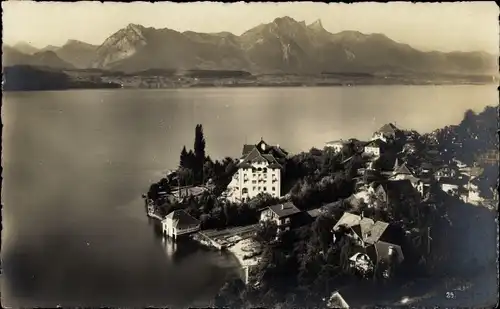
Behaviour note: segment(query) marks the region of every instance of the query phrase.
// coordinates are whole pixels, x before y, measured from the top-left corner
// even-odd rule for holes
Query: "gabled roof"
[[[238,167],[251,167],[247,165],[251,162],[267,162],[268,164],[272,164],[274,168],[281,168],[281,165],[278,160],[286,158],[286,156],[289,154],[279,146],[270,146],[262,140],[258,144],[254,145],[250,145],[246,144],[243,147],[241,160]]]
[[[406,163],[403,163],[395,168],[394,173],[395,174],[413,175],[413,174],[407,166]]]
[[[352,229],[364,242],[369,244],[373,244],[379,241],[382,235],[388,227],[389,225],[388,223],[381,221],[374,222],[371,218],[363,218],[357,215],[351,213],[345,212],[338,222],[337,222],[332,230],[337,231],[341,225]]]
[[[400,131],[394,124],[390,123],[383,125],[377,132],[385,134],[394,135],[399,131]]]
[[[339,292],[334,292],[328,301],[327,306],[329,308],[347,309],[350,307],[349,306],[342,296],[341,296]]]
[[[270,206],[264,209],[269,209],[272,211],[280,218],[288,217],[296,214],[301,212],[301,210],[296,207],[292,202],[286,202],[286,203]]]
[[[387,144],[383,141],[384,140],[378,139],[371,141],[366,144],[365,147],[383,147]]]
[[[391,254],[390,250],[392,247],[392,254],[394,254],[397,259],[397,262],[401,263],[404,259],[404,256],[401,247],[398,245],[387,242],[382,241],[378,241],[371,246],[367,247],[366,252],[370,258],[379,262],[391,262]]]
[[[178,228],[185,228],[200,224],[200,221],[188,214],[185,210],[179,209],[173,211],[169,213],[163,221],[167,219],[171,219],[173,222],[173,227]]]
[[[249,154],[256,146],[254,145],[245,144],[244,146],[243,144],[242,156],[245,156]]]

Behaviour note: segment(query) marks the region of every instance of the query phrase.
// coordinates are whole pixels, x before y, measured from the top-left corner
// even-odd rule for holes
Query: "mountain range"
[[[320,20],[308,25],[288,17],[280,17],[269,23],[259,25],[238,36],[228,32],[212,33],[180,32],[166,28],[158,29],[131,24],[111,35],[99,46],[93,45],[71,39],[61,47],[51,46],[38,50],[25,43],[15,45],[11,47],[4,45],[4,65],[27,64],[63,68],[94,68],[117,71],[132,72],[154,69],[175,69],[179,70],[198,69],[243,70],[255,73],[292,73],[303,74],[325,72],[335,72],[398,73],[498,74],[498,57],[484,52],[424,52],[393,40],[382,34],[365,34],[355,31],[345,31],[333,34],[325,30]]]

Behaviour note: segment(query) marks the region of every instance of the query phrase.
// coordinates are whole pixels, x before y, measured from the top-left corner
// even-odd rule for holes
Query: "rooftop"
[[[255,145],[251,145],[245,144],[242,151],[242,157],[239,166],[242,167],[248,167],[247,165],[253,162],[266,162],[272,165],[277,168],[281,167],[279,160],[286,158],[288,153],[278,145],[274,146],[268,145],[265,141],[261,139],[259,143]]]
[[[173,227],[180,228],[185,228],[200,224],[199,220],[198,220],[187,213],[185,210],[179,209],[180,210],[175,210],[171,212],[167,215],[165,220],[170,218],[173,222]]]
[[[342,296],[341,296],[339,292],[334,292],[328,301],[327,306],[329,308],[334,308],[347,309],[350,307],[349,306]]]
[[[344,226],[350,228],[366,243],[373,244],[377,242],[385,231],[389,225],[388,223],[381,221],[374,222],[371,218],[366,218],[347,212],[345,212],[338,222],[334,225],[334,231],[338,230],[340,226]]]
[[[383,140],[379,139],[377,139],[372,141],[371,141],[366,144],[365,147],[382,147],[386,145],[386,144]]]
[[[293,215],[301,212],[301,210],[296,207],[292,202],[286,202],[286,203],[269,206],[268,208],[272,211],[280,218],[291,216]]]
[[[395,134],[399,131],[400,131],[394,124],[390,123],[383,125],[377,132],[381,133],[394,135]]]

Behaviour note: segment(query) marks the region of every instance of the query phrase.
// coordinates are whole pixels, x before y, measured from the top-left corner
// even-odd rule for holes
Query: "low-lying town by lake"
[[[390,306],[421,303],[425,297],[402,297],[398,300],[390,293],[378,291],[376,299],[355,295],[365,289],[371,293],[381,287],[407,286],[423,280],[431,282],[443,281],[447,290],[440,295],[450,303],[464,303],[469,289],[478,289],[470,281],[470,275],[447,275],[449,266],[461,262],[461,268],[487,267],[495,270],[495,247],[482,248],[480,255],[459,251],[463,245],[453,243],[467,241],[464,237],[481,237],[492,241],[496,236],[492,225],[489,234],[478,234],[479,227],[473,224],[483,216],[494,216],[498,202],[496,183],[498,168],[498,145],[494,120],[498,112],[496,107],[488,107],[478,115],[469,109],[460,124],[447,126],[427,134],[401,128],[392,123],[383,124],[367,141],[349,138],[326,142],[323,149],[313,148],[308,152],[290,154],[283,146],[268,144],[263,137],[251,144],[242,144],[241,157],[212,161],[205,151],[206,143],[201,123],[195,127],[194,150],[181,149],[178,169],[170,171],[144,195],[147,215],[159,221],[162,235],[182,246],[183,240],[190,239],[215,250],[227,250],[236,257],[242,270],[241,277],[227,281],[214,300],[215,307],[243,307],[280,305],[286,308],[308,305],[332,308],[370,305],[369,301]],[[492,305],[495,297],[491,293],[489,298],[474,298],[470,305]],[[470,220],[470,227],[462,227],[464,220]]]
[[[270,3],[170,2],[69,2],[3,1],[2,8],[2,217],[0,300],[5,308],[274,308],[488,308],[498,303],[498,282],[499,66],[498,6],[491,2],[417,3],[403,2],[330,3],[296,2]]]

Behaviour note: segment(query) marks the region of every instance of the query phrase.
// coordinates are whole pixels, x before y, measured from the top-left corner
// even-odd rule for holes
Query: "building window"
[[[262,170],[259,166],[259,168],[257,168],[257,171],[260,172]]]
[[[253,175],[252,173],[252,177],[255,178],[256,176],[255,172]]]
[[[248,188],[243,188],[242,190],[242,194],[247,194],[248,192]]]
[[[264,168],[263,171],[265,173],[267,173],[267,168]]]
[[[265,187],[263,187],[263,191],[267,191],[267,188]]]
[[[272,191],[276,191],[275,187],[272,187]]]
[[[260,185],[258,188],[259,192],[261,189]]]
[[[255,191],[257,187],[255,186],[254,185],[252,189]]]
[[[257,181],[256,180],[252,180],[252,184],[255,184]]]

